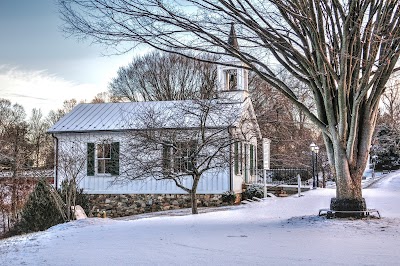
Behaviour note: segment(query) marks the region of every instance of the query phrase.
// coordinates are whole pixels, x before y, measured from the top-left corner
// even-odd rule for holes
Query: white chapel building
[[[184,173],[190,166],[187,159],[187,153],[181,152],[177,154],[164,142],[154,145],[154,149],[138,147],[137,136],[141,136],[145,133],[159,140],[169,132],[175,132],[174,136],[183,136],[179,143],[199,142],[199,131],[211,135],[218,131],[219,145],[225,145],[219,151],[224,154],[225,162],[220,160],[202,174],[197,190],[199,197],[199,206],[207,206],[218,205],[222,194],[228,191],[232,191],[240,195],[243,184],[257,182],[257,146],[262,138],[248,90],[248,72],[240,61],[234,58],[226,58],[223,65],[217,66],[218,76],[217,98],[210,100],[199,100],[86,104],[80,104],[48,130],[55,140],[55,185],[58,189],[65,178],[75,178],[80,188],[91,197],[93,211],[107,211],[110,216],[121,216],[150,211],[190,206],[186,191],[182,190],[174,181],[162,177],[163,170],[156,174],[143,175],[139,178],[131,178],[143,170],[134,163],[149,157],[148,161],[160,162],[159,169],[168,166],[171,171]],[[207,122],[201,123],[194,118],[203,117],[201,106],[205,103],[210,107]],[[183,186],[191,187],[192,177],[183,174],[178,177]],[[236,36],[232,27],[229,43],[237,46]],[[193,163],[201,163],[199,159]]]

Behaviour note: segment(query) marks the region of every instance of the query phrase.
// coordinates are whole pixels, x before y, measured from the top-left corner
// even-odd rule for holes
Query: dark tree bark
[[[197,189],[199,181],[200,181],[201,175],[194,175],[193,178],[193,183],[192,187],[190,191],[191,198],[192,214],[198,214],[197,197]]]

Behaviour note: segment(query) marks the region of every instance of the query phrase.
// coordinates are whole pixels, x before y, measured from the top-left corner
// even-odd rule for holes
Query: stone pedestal
[[[362,218],[365,216],[364,213],[351,213],[351,211],[363,211],[367,210],[366,205],[365,199],[363,197],[361,200],[353,199],[344,199],[332,198],[331,200],[330,209],[336,211],[347,211],[350,213],[341,213],[339,212],[335,213],[335,216],[341,218],[347,217]]]

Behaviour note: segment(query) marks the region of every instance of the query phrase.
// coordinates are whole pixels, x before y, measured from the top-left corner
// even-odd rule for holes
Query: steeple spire
[[[230,33],[228,39],[228,44],[233,48],[237,50],[239,49],[237,38],[234,26],[234,24],[232,21],[231,26]]]

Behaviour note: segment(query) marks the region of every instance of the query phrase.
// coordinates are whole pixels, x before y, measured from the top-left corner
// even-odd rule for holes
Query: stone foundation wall
[[[104,211],[107,216],[112,218],[140,214],[150,212],[170,210],[184,208],[191,208],[190,195],[186,194],[117,194],[119,195],[111,194],[89,194],[91,212],[90,210],[89,216],[97,216],[102,215]],[[222,201],[221,196],[223,195],[211,194],[205,194],[197,196],[198,207],[210,207],[225,206],[229,204]]]

